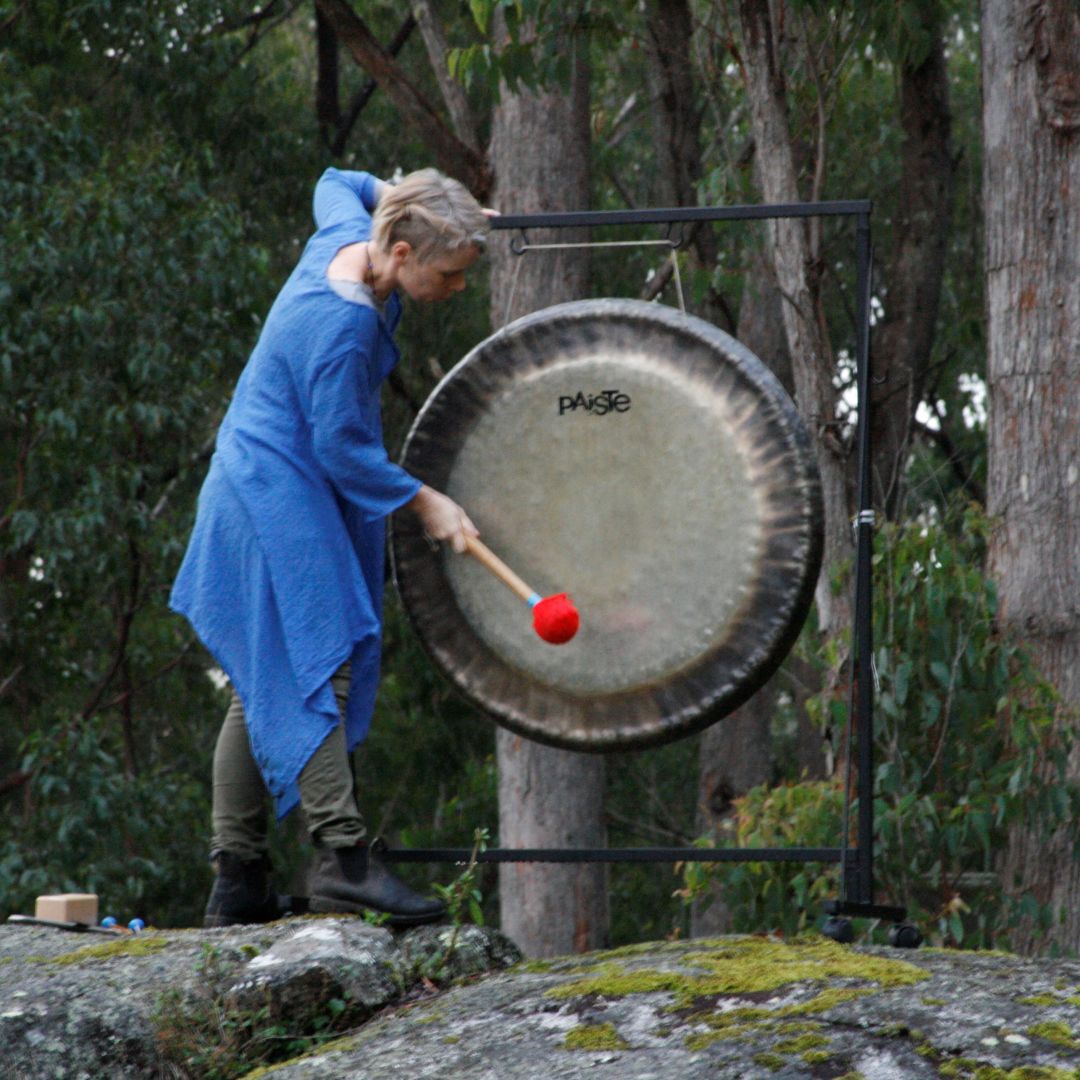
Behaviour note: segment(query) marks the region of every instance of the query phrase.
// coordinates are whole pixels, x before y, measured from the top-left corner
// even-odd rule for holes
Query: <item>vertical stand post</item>
[[[858,863],[854,895],[860,903],[873,904],[873,782],[872,585],[872,529],[874,517],[871,504],[870,431],[871,424],[869,339],[870,269],[871,248],[869,216],[864,214],[858,216],[856,238],[858,307],[856,351],[858,408],[856,555],[854,631],[857,690],[858,814]]]
[[[852,668],[854,716],[849,716],[849,729],[854,728],[857,750],[858,841],[852,859],[850,850],[843,864],[842,900],[825,903],[828,914],[884,918],[899,922],[905,918],[905,909],[874,904],[873,856],[874,852],[874,810],[873,806],[874,760],[873,746],[874,734],[873,707],[874,683],[872,623],[872,540],[873,522],[870,449],[871,437],[871,386],[869,345],[871,245],[869,212],[857,215],[856,242],[857,276],[856,374],[857,396],[857,513],[854,524],[856,549]]]

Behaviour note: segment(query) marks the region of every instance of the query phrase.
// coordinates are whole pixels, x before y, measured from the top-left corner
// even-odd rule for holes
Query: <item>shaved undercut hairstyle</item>
[[[482,251],[485,247],[490,223],[478,202],[462,184],[433,168],[426,168],[408,174],[400,183],[383,188],[373,217],[372,238],[377,247],[388,252],[397,241],[407,241],[421,262],[473,246]]]

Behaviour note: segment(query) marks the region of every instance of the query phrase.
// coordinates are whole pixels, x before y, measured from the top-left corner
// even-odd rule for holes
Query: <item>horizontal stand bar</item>
[[[906,908],[900,907],[840,900],[828,900],[822,906],[826,914],[866,918],[882,919],[901,923],[906,917]]]
[[[689,847],[685,848],[631,848],[595,849],[529,848],[515,849],[493,848],[478,853],[477,862],[549,862],[554,863],[587,862],[627,863],[636,862],[813,862],[840,863],[844,858],[844,848],[750,848],[712,849]],[[444,849],[389,849],[381,852],[381,859],[391,863],[422,862],[468,863],[473,853],[471,848],[448,848]]]
[[[723,220],[755,220],[795,217],[866,215],[872,211],[871,200],[834,200],[791,204],[748,204],[729,206],[664,208],[610,211],[583,211],[536,214],[501,215],[491,219],[492,228],[498,230],[535,228],[597,227],[609,225],[652,224]]]

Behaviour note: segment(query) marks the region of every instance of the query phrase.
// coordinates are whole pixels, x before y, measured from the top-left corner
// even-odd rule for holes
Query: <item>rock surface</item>
[[[332,1001],[345,1011],[349,1033],[295,1059],[252,1071],[249,1080],[356,1078],[360,1080],[571,1080],[670,1080],[812,1077],[821,1080],[915,1080],[936,1077],[982,1080],[1074,1080],[1080,1076],[1080,961],[1030,960],[1003,954],[845,946],[821,937],[793,942],[751,937],[657,943],[506,968],[518,955],[511,942],[492,930],[434,927],[399,935],[352,920],[326,917],[222,931],[152,931],[116,942],[27,927],[0,926],[0,1074],[13,1080],[206,1076],[205,1062],[179,1066],[162,1060],[163,1032],[181,1025],[193,1008],[211,1001],[224,1017],[283,1020],[295,1031],[333,1013]],[[463,980],[436,994],[433,983]]]
[[[507,967],[522,958],[515,945],[497,931],[474,927],[423,927],[397,935],[354,918],[305,917],[270,924],[218,930],[147,930],[137,935],[79,934],[30,925],[0,924],[0,1076],[5,1080],[112,1080],[205,1075],[213,1063],[209,1059],[186,1066],[167,1050],[183,1043],[189,1029],[209,1020],[222,1028],[281,1029],[299,1036],[333,1030],[330,1020],[358,1025],[381,1009],[435,989],[438,984]]]

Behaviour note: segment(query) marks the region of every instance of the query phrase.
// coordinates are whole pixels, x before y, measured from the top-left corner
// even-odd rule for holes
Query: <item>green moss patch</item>
[[[1027,1029],[1027,1034],[1031,1036],[1044,1039],[1069,1049],[1080,1049],[1080,1039],[1077,1039],[1070,1025],[1059,1021],[1047,1021],[1033,1025]]]
[[[594,1024],[583,1024],[568,1032],[562,1045],[564,1049],[593,1051],[604,1050],[629,1050],[629,1045],[618,1033],[612,1023]]]
[[[1080,996],[1071,996],[1065,997],[1049,993],[1042,993],[1018,998],[1018,1003],[1027,1005],[1049,1007],[1067,1005],[1080,1008]]]
[[[789,1054],[801,1053],[827,1045],[830,1041],[826,1036],[815,1033],[807,1033],[792,1038],[786,1039],[776,1044],[775,1048],[777,1052]]]
[[[707,950],[685,951],[679,960],[700,974],[651,968],[633,969],[609,960],[582,977],[547,991],[549,997],[568,998],[596,994],[606,997],[621,997],[633,994],[664,992],[673,994],[679,1008],[693,1007],[695,1000],[715,996],[745,995],[768,991],[799,982],[824,982],[835,979],[849,979],[875,984],[878,989],[910,985],[930,977],[926,971],[908,962],[859,953],[823,937],[790,943],[764,939],[723,940]]]
[[[58,965],[78,964],[83,962],[104,960],[119,956],[145,956],[152,955],[167,948],[169,943],[165,938],[139,934],[125,937],[98,945],[86,946],[72,952],[62,954],[49,958],[34,958],[41,962]]]
[[[940,1075],[948,1080],[1075,1080],[1076,1071],[1045,1066],[1022,1066],[1008,1070],[978,1060],[958,1058],[939,1066]]]

